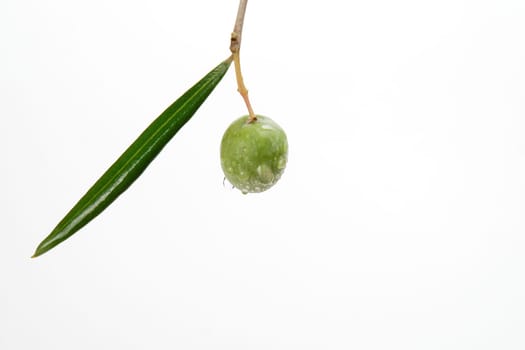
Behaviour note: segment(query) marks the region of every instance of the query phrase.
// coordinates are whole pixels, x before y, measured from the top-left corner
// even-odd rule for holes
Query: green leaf
[[[146,128],[143,132],[111,166],[64,217],[55,228],[38,246],[33,256],[36,257],[46,252],[68,238],[92,220],[105,209],[137,179],[163,148],[185,123],[189,120],[218,84],[229,68],[232,59],[228,59],[222,62],[180,97]]]

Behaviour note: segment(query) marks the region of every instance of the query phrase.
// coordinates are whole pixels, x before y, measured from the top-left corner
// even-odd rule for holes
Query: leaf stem
[[[248,122],[253,122],[257,120],[256,116],[251,105],[248,95],[248,91],[244,83],[244,82],[241,70],[240,55],[240,49],[242,36],[242,32],[244,21],[245,14],[248,0],[240,0],[237,16],[233,31],[231,35],[230,48],[231,53],[233,58],[236,76],[238,91],[243,99],[245,103],[248,110],[249,115]]]

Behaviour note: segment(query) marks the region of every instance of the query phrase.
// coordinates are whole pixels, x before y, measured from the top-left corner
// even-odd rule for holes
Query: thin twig
[[[245,14],[247,5],[247,0],[240,0],[237,16],[233,31],[231,35],[230,52],[231,50],[232,54],[238,52],[240,48],[243,27]]]
[[[251,106],[248,96],[248,90],[244,84],[243,77],[241,72],[240,55],[240,49],[242,36],[242,32],[244,21],[245,14],[248,0],[240,0],[237,16],[233,31],[231,35],[230,48],[234,62],[237,83],[238,87],[238,91],[241,95],[247,107],[249,114],[248,122],[253,122],[257,120],[257,118]]]

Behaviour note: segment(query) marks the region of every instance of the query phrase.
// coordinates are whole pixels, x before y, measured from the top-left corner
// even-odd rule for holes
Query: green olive
[[[243,193],[254,193],[266,191],[278,181],[284,171],[287,161],[288,146],[286,134],[280,126],[268,117],[257,115],[257,120],[249,122],[249,116],[244,116],[234,121],[224,133],[221,143],[221,165],[224,173],[229,182]]]

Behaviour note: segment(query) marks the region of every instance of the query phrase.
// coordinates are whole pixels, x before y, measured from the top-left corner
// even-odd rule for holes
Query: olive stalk
[[[248,95],[248,91],[244,83],[244,82],[241,70],[240,55],[240,51],[242,36],[242,32],[244,21],[245,14],[248,0],[240,0],[236,20],[233,31],[231,35],[230,45],[230,49],[234,63],[238,91],[243,99],[246,105],[249,114],[248,123],[256,121],[257,119],[250,102]]]

